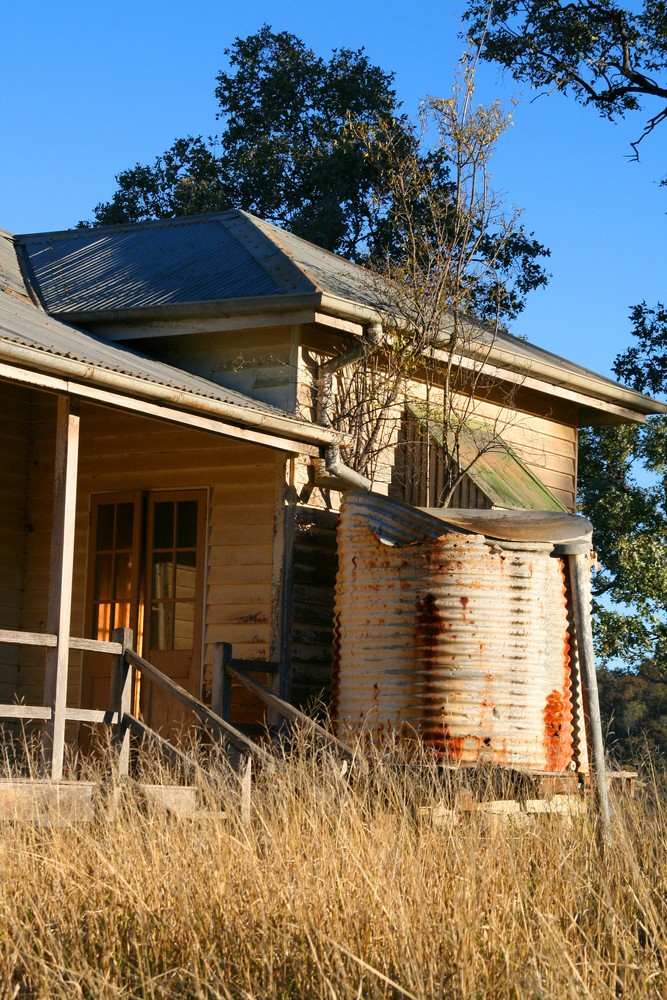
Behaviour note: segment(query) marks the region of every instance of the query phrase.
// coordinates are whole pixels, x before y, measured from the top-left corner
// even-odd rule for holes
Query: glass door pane
[[[96,639],[109,640],[114,628],[121,627],[133,628],[136,636],[139,598],[140,542],[140,521],[141,507],[134,495],[123,499],[109,498],[94,499],[92,511],[92,537],[94,549],[92,553],[91,636]]]

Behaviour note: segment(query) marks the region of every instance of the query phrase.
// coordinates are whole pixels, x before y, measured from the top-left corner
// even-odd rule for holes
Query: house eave
[[[247,325],[248,318],[254,316],[260,322],[269,315],[287,322],[300,314],[300,318],[326,323],[328,318],[349,326],[348,331],[356,336],[362,335],[365,326],[388,321],[383,310],[320,290],[315,292],[190,303],[164,304],[138,308],[53,313],[54,318],[82,326],[115,327],[114,339],[123,339],[123,328],[144,324],[176,323],[185,319],[223,320],[226,326],[232,325],[235,318]],[[649,415],[667,413],[667,405],[585,369],[573,371],[565,360],[534,347],[537,357],[529,358],[512,348],[510,337],[500,334],[482,349],[484,370],[502,381],[529,383],[532,389],[550,395],[566,396],[588,411],[587,422],[596,422],[595,412],[600,411],[602,421],[641,422]],[[478,364],[480,360],[473,355],[461,359],[462,364]]]
[[[296,453],[317,454],[319,448],[344,442],[345,436],[331,429],[219,400],[144,380],[131,375],[106,370],[85,362],[46,353],[24,345],[4,342],[0,345],[0,377],[13,382],[73,396],[190,426]]]

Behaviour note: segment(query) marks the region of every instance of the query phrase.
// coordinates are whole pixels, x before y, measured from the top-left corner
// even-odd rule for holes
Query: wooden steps
[[[123,807],[123,799],[130,797],[142,811],[165,812],[174,817],[201,820],[226,819],[226,812],[202,807],[198,790],[193,786],[125,782],[108,789],[99,783],[79,780],[54,782],[50,780],[31,779],[0,780],[0,822],[29,822],[41,826],[62,826],[116,818]],[[242,811],[247,797],[249,810],[249,795],[244,795],[245,787],[242,791]]]

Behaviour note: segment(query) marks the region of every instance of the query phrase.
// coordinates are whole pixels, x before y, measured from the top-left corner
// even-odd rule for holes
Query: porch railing
[[[316,738],[347,760],[364,763],[353,751],[307,715],[279,697],[249,676],[249,671],[276,672],[277,663],[233,659],[231,643],[216,643],[214,649],[212,706],[207,705],[179,685],[132,649],[133,635],[130,629],[115,629],[112,641],[92,640],[74,637],[68,637],[69,650],[105,653],[114,657],[111,673],[110,709],[88,709],[66,706],[0,704],[0,720],[37,720],[47,724],[44,735],[45,764],[62,759],[64,747],[54,748],[51,743],[54,732],[61,732],[63,741],[66,721],[113,726],[119,777],[129,774],[131,732],[148,741],[163,754],[179,765],[186,766],[187,758],[182,752],[133,713],[132,695],[134,670],[192,712],[214,737],[223,741],[241,755],[265,766],[273,767],[273,759],[266,750],[231,724],[231,693],[233,680],[247,688],[265,705],[286,719],[305,727]],[[0,630],[0,643],[48,648],[57,646],[58,638],[52,634]],[[63,774],[49,768],[51,779],[59,780]],[[56,712],[62,712],[61,725],[56,727]]]

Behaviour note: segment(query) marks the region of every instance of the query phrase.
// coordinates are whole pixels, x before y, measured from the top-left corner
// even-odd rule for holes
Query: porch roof
[[[193,374],[143,355],[51,317],[30,298],[8,234],[0,234],[0,377],[54,391],[59,391],[155,416],[254,441],[290,451],[309,451],[318,446],[341,442],[343,436],[332,430],[300,419],[278,408]]]

